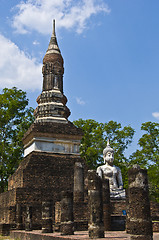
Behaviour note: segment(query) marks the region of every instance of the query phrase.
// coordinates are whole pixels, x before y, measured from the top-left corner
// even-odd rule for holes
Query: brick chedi
[[[37,99],[38,105],[34,112],[35,122],[32,126],[24,136],[23,140],[24,144],[24,156],[28,155],[31,151],[41,151],[50,152],[78,154],[79,152],[79,147],[82,134],[80,129],[76,128],[72,123],[67,120],[70,114],[70,111],[66,105],[67,99],[63,92],[63,73],[64,75],[63,59],[57,41],[55,31],[55,20],[53,26],[53,31],[50,42],[48,48],[43,60],[43,66],[42,70],[43,76],[43,89],[41,94]]]
[[[18,228],[18,223],[16,220],[16,205],[21,209],[21,216],[22,222],[20,222],[21,228],[25,229],[25,223],[27,219],[27,207],[28,205],[32,207],[32,229],[41,229],[43,224],[42,211],[42,202],[52,202],[52,213],[50,213],[54,224],[55,215],[54,211],[54,207],[59,200],[61,191],[73,191],[74,182],[74,168],[75,162],[81,163],[85,166],[83,161],[80,157],[79,148],[81,140],[83,135],[82,131],[71,123],[68,119],[70,112],[66,105],[67,99],[63,92],[63,73],[64,75],[63,59],[57,43],[55,32],[55,20],[53,26],[53,31],[48,48],[43,60],[43,66],[42,70],[43,78],[43,87],[42,92],[37,99],[38,105],[34,112],[35,120],[34,122],[25,134],[23,139],[24,147],[24,158],[15,173],[8,179],[8,191],[4,193],[0,194],[0,224],[8,224],[12,227]]]

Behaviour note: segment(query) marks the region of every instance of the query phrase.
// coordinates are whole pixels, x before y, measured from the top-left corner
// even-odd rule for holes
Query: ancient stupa
[[[75,126],[68,119],[70,111],[66,105],[67,99],[63,91],[63,86],[64,62],[57,41],[55,31],[55,19],[53,22],[53,31],[49,45],[43,60],[42,75],[43,73],[43,85],[42,92],[37,99],[38,105],[34,112],[35,120],[24,136],[23,140],[24,146],[24,159],[20,164],[15,173],[9,178],[8,185],[8,191],[0,195],[0,223],[9,224],[12,226],[16,225],[16,216],[17,206],[21,206],[22,225],[24,225],[26,207],[29,203],[33,209],[33,229],[40,228],[41,224],[41,202],[50,200],[54,203],[60,200],[60,192],[64,190],[73,190],[74,166],[75,162],[82,162],[79,152],[79,148],[81,140],[83,134],[81,130]]]

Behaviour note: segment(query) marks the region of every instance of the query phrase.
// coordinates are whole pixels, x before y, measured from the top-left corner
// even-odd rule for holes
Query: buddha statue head
[[[112,166],[113,165],[114,157],[114,152],[113,148],[110,147],[109,139],[108,139],[106,148],[103,150],[103,156],[105,165],[106,164],[108,164]]]

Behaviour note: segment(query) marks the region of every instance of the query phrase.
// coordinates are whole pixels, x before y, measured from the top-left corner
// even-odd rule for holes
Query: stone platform
[[[63,236],[62,237],[60,233],[41,233],[41,231],[40,230],[36,230],[28,232],[26,231],[21,230],[17,230],[15,231],[11,231],[10,235],[11,237],[11,238],[23,240],[77,240],[81,239],[86,240],[90,240],[89,236],[87,231],[79,231],[74,233],[74,235]],[[131,236],[124,231],[108,231],[110,232],[105,232],[105,238],[100,238],[96,240],[104,239],[109,240],[107,239],[118,240],[129,240],[129,236]],[[159,233],[154,233],[153,236],[153,240],[158,240],[159,238]]]

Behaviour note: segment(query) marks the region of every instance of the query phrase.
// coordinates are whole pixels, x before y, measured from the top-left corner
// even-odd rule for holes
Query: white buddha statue
[[[123,189],[123,185],[122,176],[120,168],[113,165],[114,157],[114,150],[110,147],[109,140],[108,140],[106,148],[103,151],[104,165],[98,167],[97,170],[97,174],[102,178],[109,179],[110,191],[110,197],[120,198],[124,198],[125,196],[125,190]]]

